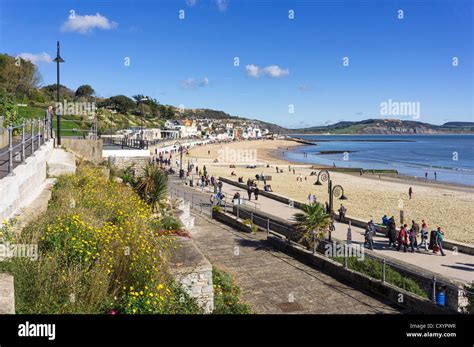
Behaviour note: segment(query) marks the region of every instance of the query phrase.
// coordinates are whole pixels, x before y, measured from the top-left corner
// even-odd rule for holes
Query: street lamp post
[[[179,177],[182,178],[184,177],[184,173],[182,168],[183,152],[183,148],[182,144],[178,141],[174,143],[175,147],[177,145],[179,146],[178,149],[180,153],[180,157],[179,172]]]
[[[332,186],[332,180],[329,180],[328,189],[330,202],[329,203],[329,208],[331,212],[333,209],[333,201],[334,197],[338,198],[339,196],[339,200],[347,200],[347,198],[344,194],[344,191],[342,186],[340,185]]]
[[[322,185],[321,181],[323,183],[329,180],[330,179],[330,175],[328,171],[326,170],[322,170],[318,173],[317,180],[314,184],[315,185]]]
[[[333,203],[334,197],[338,198],[338,196],[340,200],[347,200],[347,198],[344,194],[344,191],[342,186],[341,185],[337,185],[333,187],[332,181],[330,177],[329,171],[325,170],[322,170],[318,173],[317,180],[314,184],[315,185],[321,185],[325,182],[328,181],[329,208],[329,212],[330,214],[333,209]]]
[[[180,146],[180,176],[182,176],[181,178],[185,177],[184,176],[184,172],[182,168],[183,156],[183,148],[184,147]]]
[[[60,44],[58,40],[57,42],[57,55],[55,59],[52,61],[56,62],[57,66],[57,104],[58,102],[57,109],[57,146],[60,146],[61,144],[60,121],[60,106],[59,108],[60,100],[60,63],[64,63],[65,61],[60,55]]]

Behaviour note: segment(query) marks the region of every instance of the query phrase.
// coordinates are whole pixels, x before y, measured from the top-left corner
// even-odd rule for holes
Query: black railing
[[[110,144],[120,146],[123,148],[146,149],[148,149],[150,145],[150,141],[121,137],[115,137],[103,136],[102,138],[106,144]]]
[[[47,141],[52,137],[50,123],[47,121],[40,119],[33,119],[16,126],[10,125],[6,127],[6,131],[8,138],[8,144],[0,153],[0,172],[6,173],[12,176],[15,164],[24,163],[27,157],[31,156]],[[20,135],[21,139],[17,140]]]

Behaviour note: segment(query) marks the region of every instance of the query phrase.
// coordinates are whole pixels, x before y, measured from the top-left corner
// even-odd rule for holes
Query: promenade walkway
[[[400,260],[419,267],[455,280],[470,283],[474,280],[474,256],[469,255],[462,253],[456,253],[449,250],[445,250],[446,255],[445,257],[421,250],[414,253],[400,251],[398,252],[392,248],[388,249],[388,239],[382,236],[376,236],[374,239],[374,250],[375,254],[385,257]],[[293,222],[295,213],[300,211],[278,201],[259,195],[257,202],[257,208],[264,212]],[[247,194],[246,190],[224,183],[223,187],[223,191],[229,202],[237,191],[247,200]],[[343,223],[335,222],[336,230],[331,234],[334,239],[345,240],[347,232],[348,225]],[[353,243],[364,243],[364,229],[352,226],[352,237]],[[252,195],[252,201],[254,201],[254,195]],[[196,187],[195,190],[202,190]]]
[[[295,313],[306,314],[362,314],[401,313],[400,309],[395,307],[382,299],[378,299],[357,290],[323,273],[303,264],[289,256],[268,246],[264,239],[266,235],[254,235],[244,234],[208,218],[193,214],[195,218],[195,227],[191,230],[192,237],[200,249],[213,265],[232,274],[241,288],[243,301],[251,305],[254,312],[261,314]]]

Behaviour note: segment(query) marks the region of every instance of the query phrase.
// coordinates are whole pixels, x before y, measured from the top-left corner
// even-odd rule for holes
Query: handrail
[[[50,133],[52,119],[44,119],[38,118],[40,119],[31,119],[19,125],[9,125],[5,128],[7,129],[8,143],[6,149],[0,152],[0,156],[8,154],[8,159],[0,160],[2,166],[3,165],[8,162],[8,176],[14,175],[13,171],[14,169],[14,163],[25,163],[26,157],[26,149],[29,149],[29,156],[33,156],[36,151],[41,148],[41,145],[51,138]],[[14,138],[13,134],[15,129],[21,129],[21,141],[17,143],[13,143]],[[29,125],[30,134],[26,137],[26,126]],[[21,155],[21,159],[14,160],[14,151],[16,156]]]

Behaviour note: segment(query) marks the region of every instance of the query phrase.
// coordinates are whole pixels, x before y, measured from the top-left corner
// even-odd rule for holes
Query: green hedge
[[[385,281],[397,287],[425,298],[429,298],[429,295],[413,280],[403,276],[391,266],[385,264]],[[382,274],[382,267],[381,263],[373,259],[365,257],[364,260],[357,260],[360,258],[354,257],[347,257],[347,264],[348,268],[373,278],[381,280]],[[333,257],[332,259],[344,265],[344,257]]]

